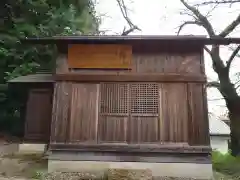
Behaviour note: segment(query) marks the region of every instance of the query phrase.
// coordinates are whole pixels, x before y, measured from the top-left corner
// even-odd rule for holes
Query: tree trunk
[[[230,138],[230,142],[229,147],[231,150],[231,154],[234,156],[240,156],[240,99],[238,99],[233,108],[232,106],[230,110],[229,108],[230,127],[231,131]]]
[[[231,150],[231,154],[234,156],[240,155],[240,98],[238,95],[234,86],[231,82],[229,78],[229,74],[228,69],[224,68],[223,69],[218,67],[218,71],[216,71],[218,75],[220,82],[220,86],[219,90],[223,97],[224,97],[226,104],[227,107],[229,111],[230,127],[231,130],[230,139],[229,149]]]

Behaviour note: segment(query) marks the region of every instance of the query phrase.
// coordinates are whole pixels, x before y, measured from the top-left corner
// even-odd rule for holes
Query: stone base
[[[19,144],[19,148],[18,153],[44,153],[46,146],[46,144],[30,144],[22,143],[24,144]]]
[[[17,153],[24,154],[43,153],[44,153],[46,146],[45,144],[26,144],[24,143],[20,144],[14,143],[12,144],[8,144],[0,145],[0,156],[3,155],[13,154]]]
[[[205,164],[183,163],[157,163],[135,162],[114,162],[92,161],[70,161],[48,160],[48,172],[73,172],[92,173],[100,177],[101,177],[105,174],[107,174],[110,169],[119,169],[124,170],[122,169],[133,170],[150,170],[153,178],[164,177],[168,177],[185,178],[187,179],[192,178],[203,180],[207,180],[212,179],[213,175],[212,170],[212,164]]]

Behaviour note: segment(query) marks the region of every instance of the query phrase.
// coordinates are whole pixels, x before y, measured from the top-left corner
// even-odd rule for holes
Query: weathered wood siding
[[[98,85],[94,84],[81,84],[73,83],[72,86],[72,94],[70,106],[69,130],[69,137],[68,141],[71,142],[83,142],[96,141],[97,133],[97,129],[95,128],[97,124],[97,110],[98,104],[97,93]]]
[[[128,142],[131,143],[141,144],[142,143],[156,143],[160,142],[158,132],[159,134],[159,129],[158,125],[160,120],[158,117],[151,117],[132,116],[128,121]]]
[[[98,132],[98,141],[101,142],[115,142],[126,143],[127,141],[127,124],[128,118],[124,116],[101,116],[99,117]]]
[[[174,143],[188,143],[191,145],[209,145],[208,126],[206,97],[203,83],[178,82],[174,83],[152,82],[146,82],[141,82],[136,83],[128,82],[109,83],[97,82],[86,83],[76,82],[67,82],[61,81],[57,82],[55,86],[53,111],[52,118],[52,142],[67,143],[126,143],[130,144],[153,143],[155,144],[173,142]],[[133,74],[180,74],[205,76],[204,67],[201,51],[189,53],[176,53],[170,54],[165,52],[152,54],[143,53],[141,54],[133,54],[131,65],[129,70],[93,70],[69,68],[67,63],[67,56],[61,55],[58,62],[56,72],[58,74],[66,73],[89,74],[109,74],[114,75],[126,73]]]
[[[205,90],[201,84],[189,83],[188,84],[188,111],[189,115],[188,116],[188,123],[191,128],[188,129],[189,141],[190,144],[195,145],[204,144],[208,144],[209,142],[208,121],[206,121],[207,117],[206,116],[207,111],[205,97],[206,99],[205,91],[204,93]]]
[[[160,118],[160,140],[162,141],[169,142],[167,141],[176,142],[187,142],[188,140],[188,128],[191,128],[188,123],[187,121],[188,117],[187,94],[187,85],[183,83],[177,84],[171,83],[161,84],[160,95],[160,114],[159,112]]]
[[[132,72],[143,73],[180,73],[197,74],[201,74],[201,67],[199,59],[200,55],[201,54],[180,54],[170,55],[166,53],[167,54],[160,54],[154,55],[146,54],[134,55],[133,58],[132,68]]]
[[[128,70],[116,70],[118,69],[110,70],[111,69],[105,70],[97,70],[99,69],[94,70],[70,68],[67,63],[67,55],[60,55],[57,61],[57,74],[66,73],[70,73],[93,74],[97,74],[101,73],[106,74],[111,74],[134,73],[168,73],[193,74],[203,74],[204,65],[202,63],[201,58],[201,51],[196,53],[192,53],[184,54],[178,53],[171,55],[167,53],[155,54],[132,54],[132,61],[130,65]]]
[[[51,141],[54,142],[66,142],[68,137],[69,127],[68,127],[70,115],[70,106],[72,91],[72,83],[55,83],[54,95],[53,102],[52,121],[51,128]]]
[[[57,83],[54,103],[55,107],[53,111],[52,138],[52,142],[87,143],[110,143],[112,142],[136,144],[143,143],[156,143],[179,142],[186,142],[192,145],[208,145],[208,125],[205,114],[206,112],[203,98],[203,89],[201,85],[192,83],[158,83],[157,107],[154,101],[148,100],[141,102],[141,98],[125,98],[129,94],[129,90],[124,97],[124,92],[106,91],[110,97],[105,97],[105,102],[103,108],[101,101],[105,94],[100,92],[105,88],[101,88],[101,84],[62,83]],[[150,112],[135,112],[136,108],[134,104],[136,100],[138,105],[137,111],[148,107],[152,111],[153,106],[159,109],[156,113]],[[150,93],[144,97],[151,97]],[[126,83],[125,87],[132,86]]]

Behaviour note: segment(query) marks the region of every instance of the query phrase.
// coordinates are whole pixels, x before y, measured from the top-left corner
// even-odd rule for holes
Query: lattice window
[[[150,83],[144,83],[138,84],[140,83],[136,84],[131,84],[131,94],[130,99],[131,105],[131,113],[134,114],[150,114],[148,115],[154,114],[158,114],[158,109],[159,111],[158,104],[158,93],[159,89],[158,88],[158,84]]]
[[[130,84],[124,83],[101,83],[100,96],[101,101],[100,104],[100,113],[105,114],[115,114],[124,115],[131,114],[135,116],[148,115],[157,115],[159,110],[158,91],[159,91],[158,84],[154,83],[128,83]]]
[[[100,99],[101,99],[100,108],[101,106],[100,112],[103,113],[109,114],[110,113],[127,114],[128,112],[128,84],[122,83],[117,83],[119,84],[113,83],[102,83],[101,86],[100,90],[101,94]]]

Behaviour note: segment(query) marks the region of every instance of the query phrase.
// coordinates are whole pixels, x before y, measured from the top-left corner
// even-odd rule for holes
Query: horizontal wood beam
[[[211,152],[211,147],[207,146],[189,146],[175,145],[171,145],[165,144],[167,145],[147,144],[142,144],[144,145],[138,144],[119,144],[115,143],[101,144],[73,144],[55,143],[51,143],[50,146],[50,150],[68,151],[72,151],[93,152],[136,152],[141,153],[139,152],[152,153],[196,153],[200,154],[202,153],[206,154]]]
[[[69,81],[90,82],[189,82],[202,83],[206,83],[206,77],[202,75],[192,75],[172,74],[128,74],[112,75],[106,74],[108,75],[102,74],[94,74],[89,75],[83,74],[74,74],[68,73],[70,74],[58,74],[53,77],[57,81]]]
[[[158,163],[192,163],[211,164],[211,157],[209,154],[205,154],[201,153],[202,154],[184,153],[186,154],[178,153],[174,154],[170,153],[145,153],[117,152],[103,152],[105,153],[99,152],[83,152],[79,153],[79,152],[60,151],[56,151],[52,150],[52,153],[49,154],[48,159],[51,160],[73,161],[98,161],[119,162],[125,162],[123,161],[132,162],[137,162]]]

